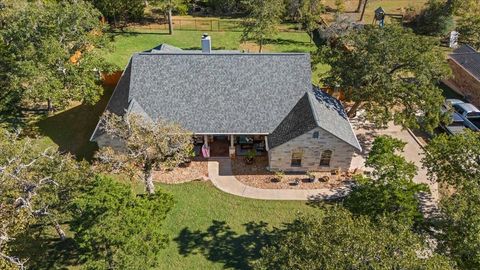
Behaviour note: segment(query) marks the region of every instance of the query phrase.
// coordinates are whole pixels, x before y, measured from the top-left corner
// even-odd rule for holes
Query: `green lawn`
[[[165,43],[185,49],[200,49],[200,40],[203,32],[199,31],[175,31],[173,35],[169,35],[162,31],[153,31],[149,30],[133,29],[132,32],[127,31],[114,34],[114,47],[112,51],[106,53],[106,57],[109,62],[117,65],[122,68],[127,64],[129,59],[133,53],[150,49],[160,44]],[[287,32],[281,32],[265,47],[265,51],[274,52],[311,52],[316,49],[315,45],[311,43],[309,37],[306,33]],[[241,50],[256,52],[256,46],[249,43],[243,46],[240,41],[241,32],[212,32],[208,34],[212,37],[212,45],[213,49]]]
[[[134,29],[134,32],[120,32],[114,34],[113,49],[105,53],[107,61],[118,66],[119,69],[123,69],[133,53],[144,51],[152,48],[160,44],[165,43],[184,49],[200,49],[200,39],[203,32],[199,31],[177,31],[171,36],[162,31],[157,31],[138,29]],[[316,50],[316,46],[310,42],[310,38],[306,33],[290,32],[281,32],[265,46],[264,52],[307,52],[311,53]],[[257,46],[252,43],[241,44],[240,40],[241,32],[211,32],[212,42],[213,49],[240,50],[253,52],[257,52]],[[319,76],[327,70],[329,66],[318,64],[312,76],[312,82],[318,83]]]
[[[162,257],[165,269],[222,269],[227,268],[238,269],[245,268],[246,260],[253,257],[258,253],[253,247],[263,241],[254,228],[277,226],[283,223],[291,221],[297,213],[315,214],[319,211],[303,202],[279,201],[267,201],[248,199],[230,195],[218,190],[209,183],[193,182],[179,185],[160,185],[161,190],[172,193],[176,201],[176,205],[168,217],[165,224],[165,230],[172,240]]]
[[[73,154],[80,160],[82,159],[91,160],[97,148],[96,144],[89,141],[99,119],[105,108],[113,90],[111,87],[104,87],[104,94],[98,103],[92,105],[82,104],[70,107],[47,117],[41,117],[34,126],[36,133],[40,135],[41,142],[47,147],[51,146],[56,147],[62,152],[67,152]]]
[[[160,261],[163,269],[248,269],[248,261],[257,256],[260,245],[264,242],[265,238],[261,233],[263,228],[271,228],[291,221],[298,213],[311,214],[319,213],[319,209],[298,201],[268,201],[248,199],[227,194],[218,190],[208,182],[192,182],[183,184],[173,185],[160,184],[157,189],[172,194],[176,203],[164,224],[164,230],[170,239],[168,247],[162,251]],[[68,224],[63,224],[69,238],[64,242],[59,242],[52,228],[39,231],[34,229],[24,237],[20,237],[17,241],[20,248],[24,250],[23,256],[30,256],[31,269],[79,269],[78,260],[78,251],[68,229]]]

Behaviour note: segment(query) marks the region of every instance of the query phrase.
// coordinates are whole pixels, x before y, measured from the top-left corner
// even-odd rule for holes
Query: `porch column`
[[[204,135],[204,144],[207,148],[208,146],[208,136],[206,135]]]
[[[234,135],[230,135],[230,140],[229,155],[231,159],[235,159],[236,157],[236,151],[234,143],[235,137]]]

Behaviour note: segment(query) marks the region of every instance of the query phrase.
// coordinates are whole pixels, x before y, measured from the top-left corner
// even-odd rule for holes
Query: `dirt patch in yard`
[[[154,181],[163,183],[172,184],[176,184],[188,182],[198,180],[204,181],[208,179],[208,165],[207,160],[203,159],[194,159],[190,164],[180,166],[171,170],[167,170],[155,171],[153,175]]]
[[[315,176],[315,180],[311,182],[306,174],[300,173],[286,173],[282,180],[276,180],[275,173],[271,172],[266,169],[268,165],[268,157],[264,156],[255,157],[255,163],[251,165],[246,165],[244,159],[240,157],[232,161],[232,170],[235,177],[241,182],[249,186],[266,189],[318,189],[327,188],[329,189],[341,187],[349,183],[351,178],[344,175],[333,175],[329,172],[314,172]],[[324,178],[324,180],[320,182],[319,178]]]

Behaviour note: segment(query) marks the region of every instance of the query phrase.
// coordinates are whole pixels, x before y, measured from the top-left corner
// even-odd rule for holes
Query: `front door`
[[[215,135],[214,137],[213,135],[213,140],[214,141],[209,144],[210,148],[210,156],[213,157],[228,157],[229,155],[229,144],[228,137],[223,135]]]

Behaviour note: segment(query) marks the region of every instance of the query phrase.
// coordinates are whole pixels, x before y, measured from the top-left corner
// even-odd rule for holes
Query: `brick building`
[[[467,101],[472,103],[477,106],[480,106],[480,53],[470,46],[468,45],[464,45],[452,51],[454,52],[449,55],[448,61],[453,73],[453,77],[448,80],[448,84],[459,94],[463,96]]]

